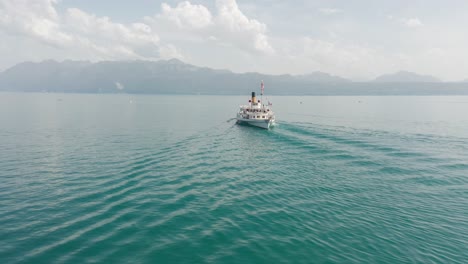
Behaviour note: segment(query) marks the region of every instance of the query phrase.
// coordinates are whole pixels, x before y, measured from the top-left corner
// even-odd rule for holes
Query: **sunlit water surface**
[[[247,101],[248,97],[224,96],[144,96],[122,95],[32,94],[0,93],[0,263],[415,263],[468,263],[468,97],[270,97],[277,116],[277,126],[268,131],[235,124],[233,119],[239,105]]]

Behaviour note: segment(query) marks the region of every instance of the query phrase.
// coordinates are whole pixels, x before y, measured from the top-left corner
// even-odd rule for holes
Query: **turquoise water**
[[[271,131],[236,125],[232,119],[237,109],[249,97],[192,96],[75,95],[70,94],[20,94],[0,93],[0,263],[468,263],[468,97],[271,97],[279,124]]]

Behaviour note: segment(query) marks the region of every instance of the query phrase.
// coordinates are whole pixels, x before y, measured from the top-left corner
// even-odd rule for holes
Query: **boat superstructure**
[[[236,118],[238,123],[244,123],[261,128],[268,129],[275,123],[275,115],[271,107],[271,103],[265,104],[260,100],[256,98],[255,92],[252,92],[251,98],[248,105],[241,105]],[[262,83],[262,96],[263,94],[263,81]]]

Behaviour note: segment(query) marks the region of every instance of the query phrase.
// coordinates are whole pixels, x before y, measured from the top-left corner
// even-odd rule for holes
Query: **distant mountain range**
[[[295,76],[298,80],[303,80],[318,83],[341,83],[350,82],[350,80],[338,76],[334,76],[327,73],[319,72],[317,72],[319,71],[308,74]]]
[[[33,92],[63,92],[86,93],[133,93],[156,94],[220,94],[243,95],[259,90],[261,79],[265,84],[265,93],[273,95],[366,95],[431,94],[468,94],[468,85],[464,83],[444,83],[433,77],[407,72],[400,72],[393,74],[380,76],[371,82],[353,82],[344,78],[320,72],[315,72],[305,75],[269,75],[257,73],[236,73],[226,70],[219,70],[191,65],[176,59],[156,61],[106,61],[94,63],[86,61],[66,61],[60,62],[49,60],[37,63],[33,62],[26,62],[18,64],[0,73],[0,91]]]
[[[432,76],[428,75],[421,75],[414,73],[406,71],[399,71],[399,72],[392,74],[386,74],[378,77],[373,81],[376,82],[383,82],[412,83],[434,83],[441,82],[440,80]]]

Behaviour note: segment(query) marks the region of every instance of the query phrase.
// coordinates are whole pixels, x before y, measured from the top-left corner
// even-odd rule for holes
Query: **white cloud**
[[[406,26],[414,28],[414,27],[418,27],[423,26],[423,23],[417,18],[410,18],[406,19],[403,19],[402,21]]]
[[[407,27],[412,28],[421,27],[425,25],[418,19],[420,18],[401,18],[395,17],[392,15],[387,15],[387,18],[390,20],[396,21],[398,23]]]
[[[266,25],[254,19],[250,19],[241,12],[235,0],[217,0],[216,3],[218,14],[216,18],[215,18],[220,28],[219,34],[224,36],[224,38],[229,40],[239,46],[243,46],[247,44],[248,46],[253,45],[254,49],[269,54],[274,53],[274,49],[269,42],[266,33]]]
[[[184,59],[184,57],[174,45],[170,44],[168,44],[160,46],[159,50],[159,54],[162,59],[172,59],[170,58]]]
[[[201,5],[194,5],[187,1],[180,3],[173,8],[164,2],[161,6],[162,12],[152,17],[146,17],[145,21],[155,27],[166,27],[161,29],[167,38],[181,39],[187,41],[209,41],[213,44],[217,44],[223,46],[228,46],[249,52],[259,52],[265,54],[273,54],[274,50],[268,39],[266,25],[255,19],[248,18],[239,8],[235,0],[216,0],[216,13],[212,14],[207,8]]]
[[[23,34],[53,45],[60,45],[71,42],[73,38],[69,34],[60,31],[60,18],[53,6],[57,1],[55,0],[38,0],[33,2],[26,0],[11,1],[5,0],[0,0],[0,29],[15,34]]]
[[[208,26],[212,24],[212,16],[210,12],[207,8],[202,5],[192,5],[189,1],[185,1],[180,3],[174,8],[165,3],[161,4],[162,12],[158,17],[162,19],[166,19],[174,23],[181,28],[203,28]]]
[[[169,50],[174,57],[182,57],[175,47],[168,48],[167,44],[161,44],[158,36],[149,25],[140,22],[131,24],[123,24],[114,22],[108,17],[99,17],[76,8],[69,8],[63,14],[59,14],[55,6],[59,0],[20,0],[16,1],[0,0],[0,30],[12,34],[19,34],[30,38],[41,43],[53,46],[59,49],[65,49],[75,56],[92,60],[107,59],[155,59],[166,56]]]
[[[65,18],[66,26],[65,30],[72,32],[75,36],[86,37],[94,40],[97,42],[109,42],[133,45],[157,45],[159,41],[159,37],[153,33],[151,29],[148,25],[141,23],[136,23],[128,25],[113,22],[107,17],[97,17],[75,8],[67,9],[67,12]]]
[[[121,90],[123,90],[125,87],[122,83],[118,82],[115,82],[116,89]]]
[[[343,11],[339,9],[329,8],[318,8],[319,12],[325,15],[331,15],[336,14],[341,12]]]

